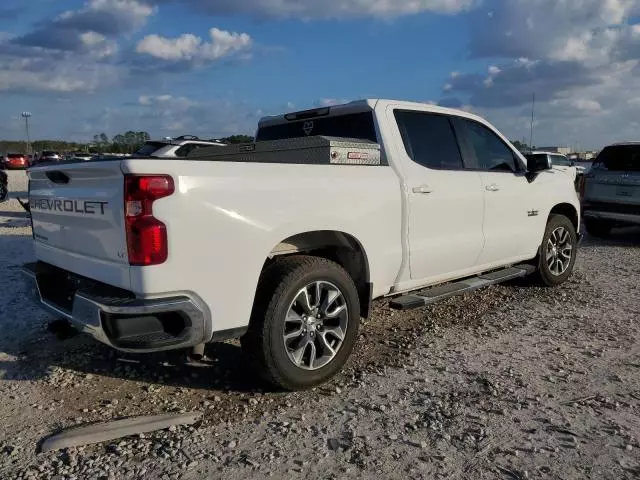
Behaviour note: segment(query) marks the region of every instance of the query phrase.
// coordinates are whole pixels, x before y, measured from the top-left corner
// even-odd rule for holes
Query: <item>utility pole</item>
[[[22,112],[22,116],[25,120],[26,137],[27,141],[27,149],[26,153],[27,155],[31,154],[31,145],[30,141],[29,124],[29,118],[32,116],[30,112]]]
[[[532,107],[531,125],[530,136],[530,142],[529,146],[533,151],[533,132],[534,126],[535,106],[535,93],[533,94]]]

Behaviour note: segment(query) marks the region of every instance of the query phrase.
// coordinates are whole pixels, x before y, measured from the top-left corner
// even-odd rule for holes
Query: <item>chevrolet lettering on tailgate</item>
[[[31,211],[49,211],[56,212],[79,213],[89,215],[105,215],[105,207],[109,202],[59,199],[32,198],[29,204]]]

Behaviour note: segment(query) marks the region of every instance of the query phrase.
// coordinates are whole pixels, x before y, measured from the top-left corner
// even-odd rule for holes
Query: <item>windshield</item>
[[[143,146],[138,149],[134,154],[136,156],[149,156],[154,154],[158,150],[166,146],[167,144],[163,142],[146,142]]]
[[[306,136],[325,136],[366,140],[378,142],[372,112],[363,112],[359,113],[316,118],[309,120],[303,120],[260,128],[257,134],[256,141],[266,141],[305,137]]]
[[[593,169],[601,170],[614,171],[640,172],[640,144],[636,145],[622,145],[606,147],[598,156],[593,165]]]

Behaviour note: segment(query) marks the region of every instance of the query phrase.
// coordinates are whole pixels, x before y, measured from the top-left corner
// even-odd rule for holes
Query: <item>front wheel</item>
[[[357,290],[351,277],[341,266],[324,258],[301,256],[280,259],[266,269],[260,280],[248,332],[241,340],[243,351],[263,378],[274,385],[287,390],[300,390],[310,388],[323,383],[336,374],[345,364],[355,345],[358,334],[360,308]]]
[[[572,222],[566,217],[562,215],[552,215],[547,225],[538,257],[538,277],[542,284],[546,286],[557,286],[567,281],[572,274],[576,259],[578,242],[576,230]]]

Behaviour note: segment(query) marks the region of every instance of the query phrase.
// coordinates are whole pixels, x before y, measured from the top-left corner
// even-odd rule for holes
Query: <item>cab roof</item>
[[[375,99],[371,98],[352,101],[347,103],[294,112],[272,116],[263,117],[259,122],[259,127],[281,124],[288,122],[314,118],[321,116],[338,115],[343,115],[351,113],[358,113],[372,110],[379,107],[384,107],[384,104],[393,105],[400,109],[419,110],[436,113],[459,116],[485,122],[487,121],[478,116],[463,110],[448,108],[426,103],[405,101],[389,99]]]

